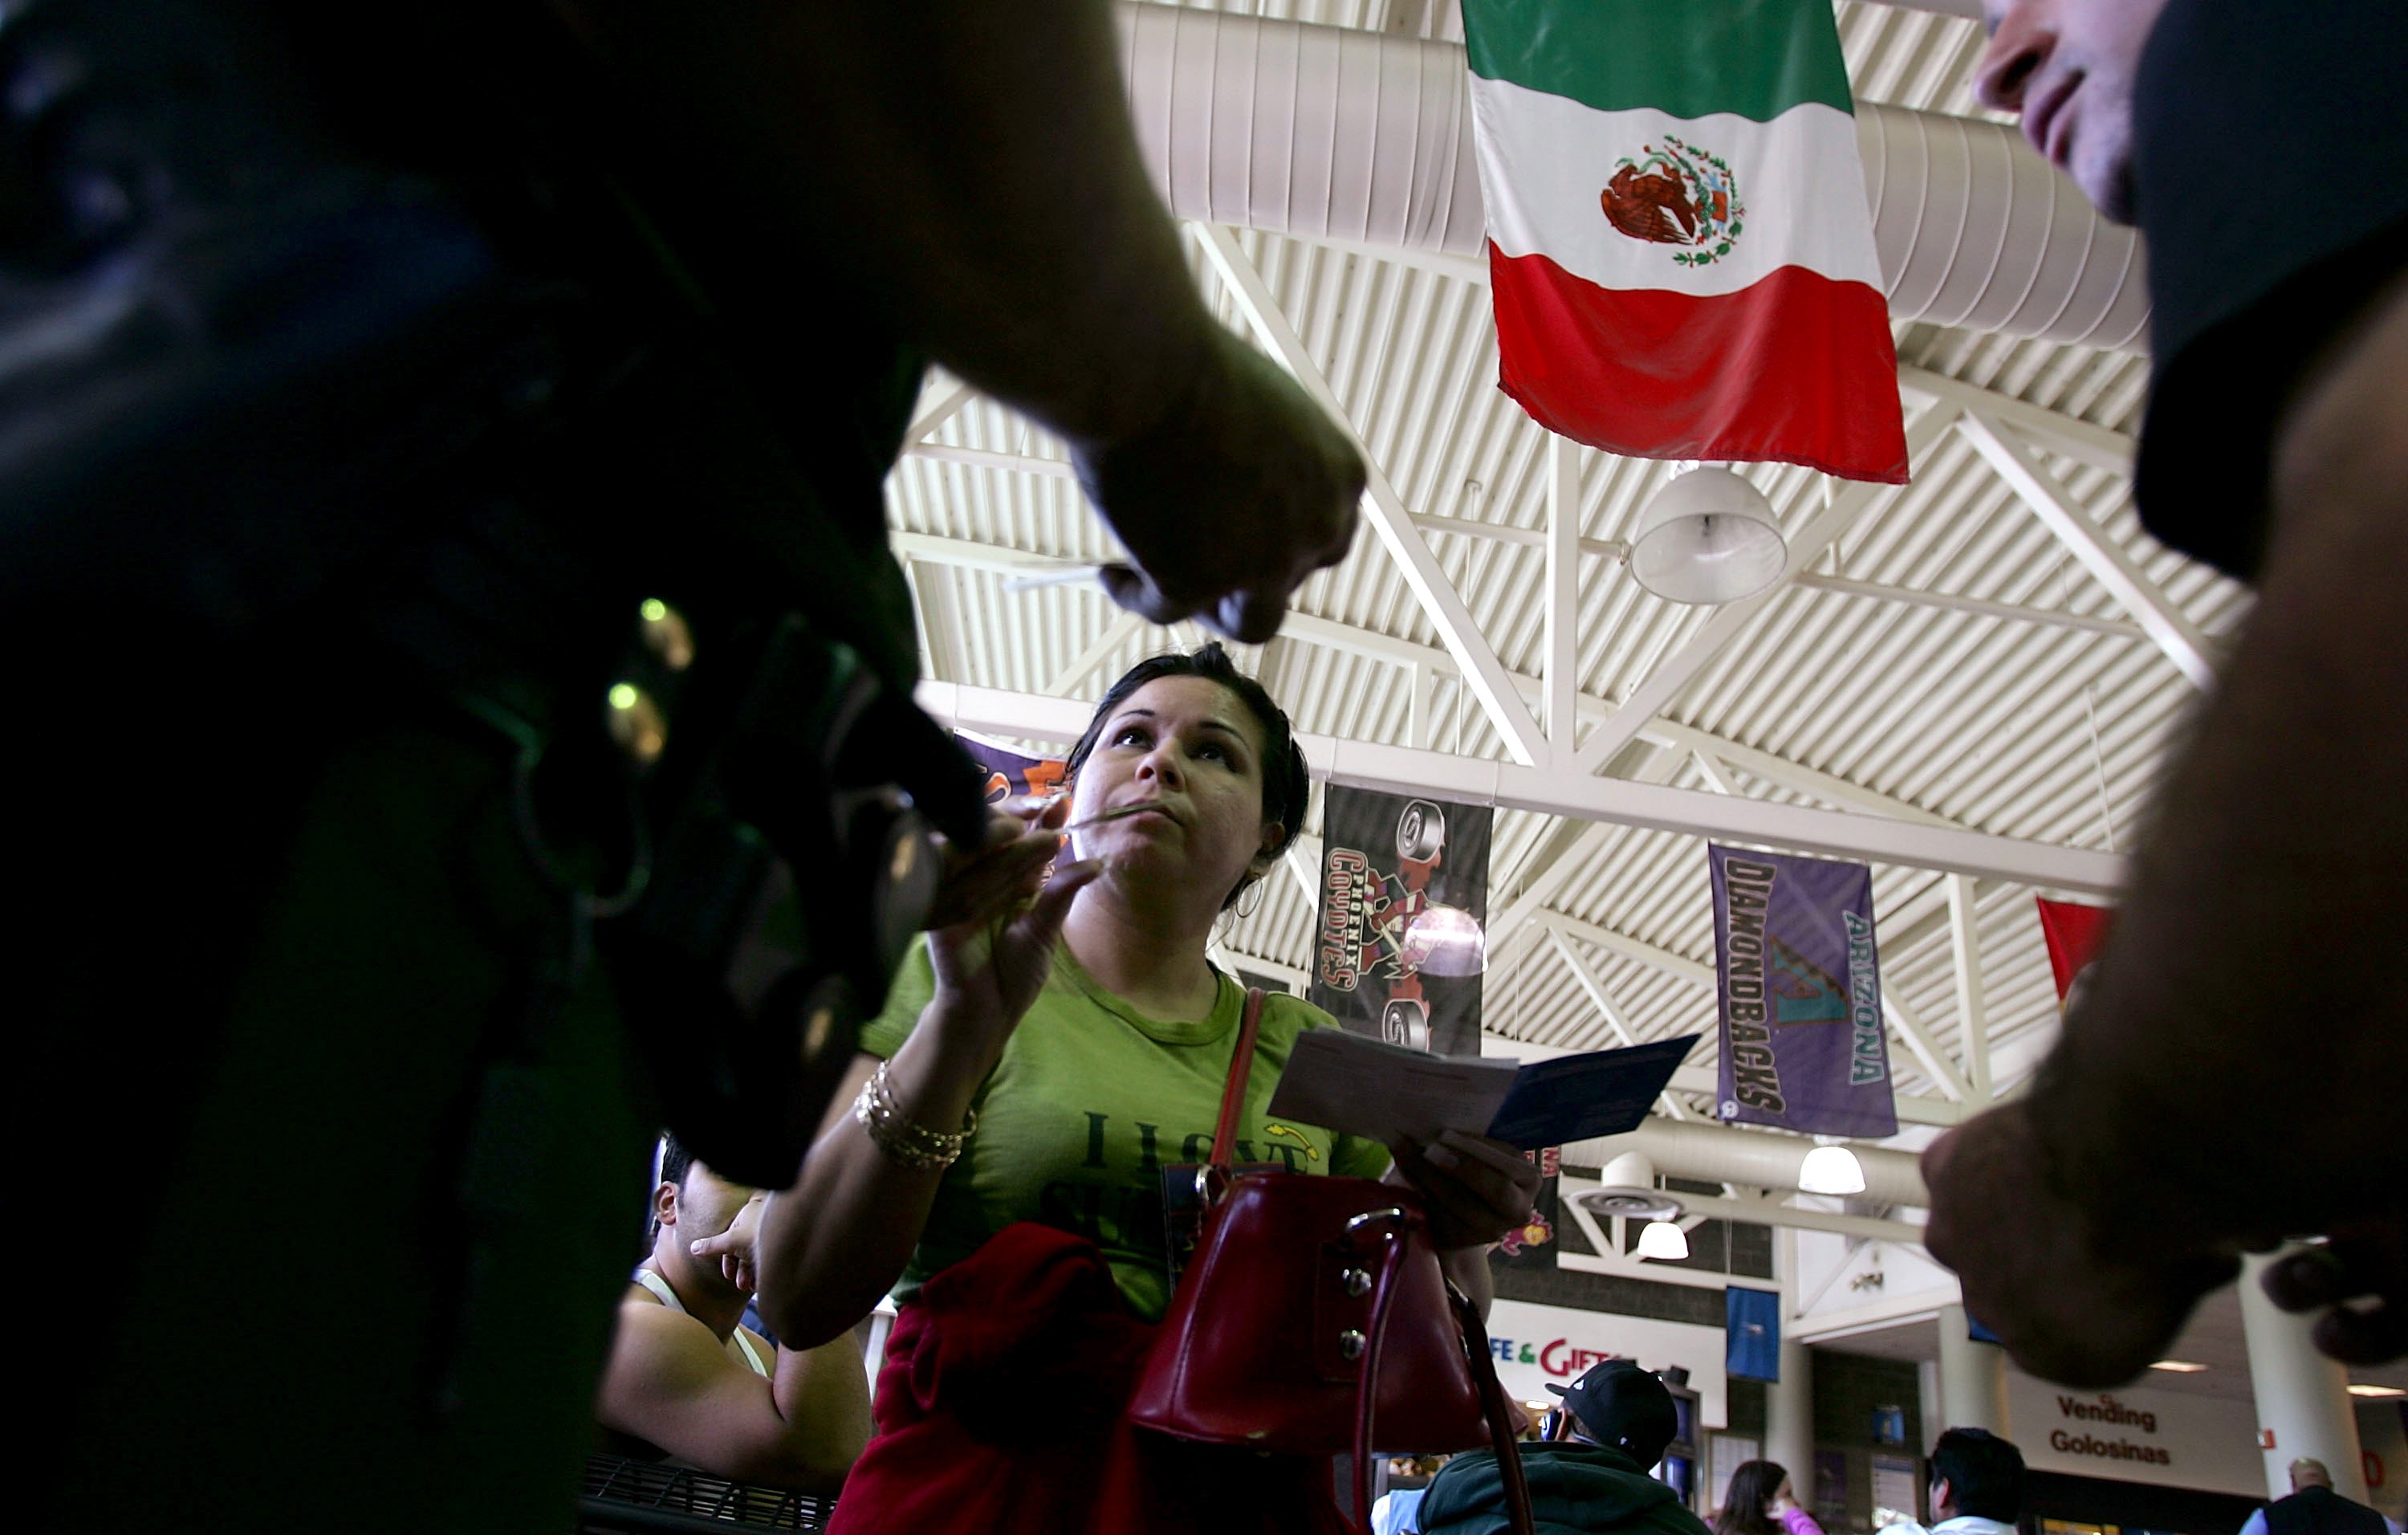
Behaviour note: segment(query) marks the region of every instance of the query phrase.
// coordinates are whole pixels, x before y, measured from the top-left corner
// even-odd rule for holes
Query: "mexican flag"
[[[1617,453],[1671,459],[1787,462],[1854,479],[1903,483],[1908,472],[1892,343],[1853,121],[1853,101],[1828,0],[1463,0],[1479,165],[1486,205],[1501,387],[1549,430]]]

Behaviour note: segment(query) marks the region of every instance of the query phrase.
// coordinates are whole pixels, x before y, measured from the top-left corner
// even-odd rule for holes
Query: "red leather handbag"
[[[1370,1453],[1375,1444],[1431,1452],[1498,1446],[1515,1531],[1532,1528],[1512,1420],[1477,1310],[1443,1276],[1422,1202],[1412,1190],[1375,1180],[1283,1173],[1230,1176],[1230,1162],[1263,1001],[1260,989],[1250,991],[1208,1166],[1197,1176],[1208,1208],[1198,1247],[1180,1278],[1128,1410],[1132,1422],[1182,1439],[1281,1454],[1326,1456],[1352,1452],[1356,1509],[1369,1517]]]

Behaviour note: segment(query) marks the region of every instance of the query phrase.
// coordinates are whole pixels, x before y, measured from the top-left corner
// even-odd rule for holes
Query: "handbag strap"
[[[1466,1343],[1502,1477],[1512,1528],[1516,1535],[1534,1535],[1534,1520],[1516,1433],[1502,1384],[1494,1368],[1494,1356],[1478,1307],[1450,1282],[1448,1289]]]
[[[1372,1294],[1372,1313],[1358,1371],[1356,1418],[1352,1447],[1354,1505],[1363,1523],[1352,1528],[1368,1530],[1371,1505],[1370,1482],[1373,1419],[1378,1371],[1395,1294],[1395,1282],[1410,1247],[1410,1234],[1423,1218],[1399,1207],[1356,1218],[1363,1223],[1391,1216]],[[1534,1518],[1518,1448],[1515,1429],[1478,1307],[1449,1279],[1446,1285],[1502,1477],[1511,1528],[1515,1535],[1535,1535]]]
[[[1394,1216],[1373,1281],[1371,1313],[1356,1382],[1356,1413],[1351,1463],[1354,1510],[1368,1530],[1371,1513],[1370,1467],[1378,1374],[1395,1296],[1395,1279],[1410,1248],[1409,1232],[1421,1218],[1398,1207],[1357,1218],[1357,1222]]]
[[[1265,999],[1263,988],[1254,986],[1248,990],[1242,1019],[1226,1081],[1211,1150],[1211,1166],[1226,1173],[1232,1162],[1236,1133],[1242,1111],[1245,1091]]]

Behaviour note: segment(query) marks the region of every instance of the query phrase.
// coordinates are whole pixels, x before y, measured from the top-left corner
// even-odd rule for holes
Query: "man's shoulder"
[[[610,1350],[614,1369],[695,1370],[714,1361],[730,1363],[726,1345],[702,1322],[638,1290],[623,1298]]]

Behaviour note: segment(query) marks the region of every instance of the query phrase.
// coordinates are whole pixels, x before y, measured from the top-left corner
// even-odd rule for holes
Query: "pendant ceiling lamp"
[[[1785,542],[1769,500],[1751,483],[1728,468],[1706,465],[1678,476],[1657,492],[1641,512],[1629,546],[1628,566],[1641,586],[1661,597],[1684,604],[1713,605],[1742,599],[1767,590],[1782,576],[1787,557]]]
[[[1689,1257],[1689,1248],[1685,1234],[1678,1224],[1669,1220],[1650,1221],[1641,1230],[1635,1252],[1641,1259],[1681,1260]]]
[[[1806,1155],[1799,1168],[1799,1185],[1802,1192],[1823,1195],[1850,1195],[1863,1192],[1867,1185],[1862,1165],[1849,1149],[1842,1145],[1819,1145]]]

